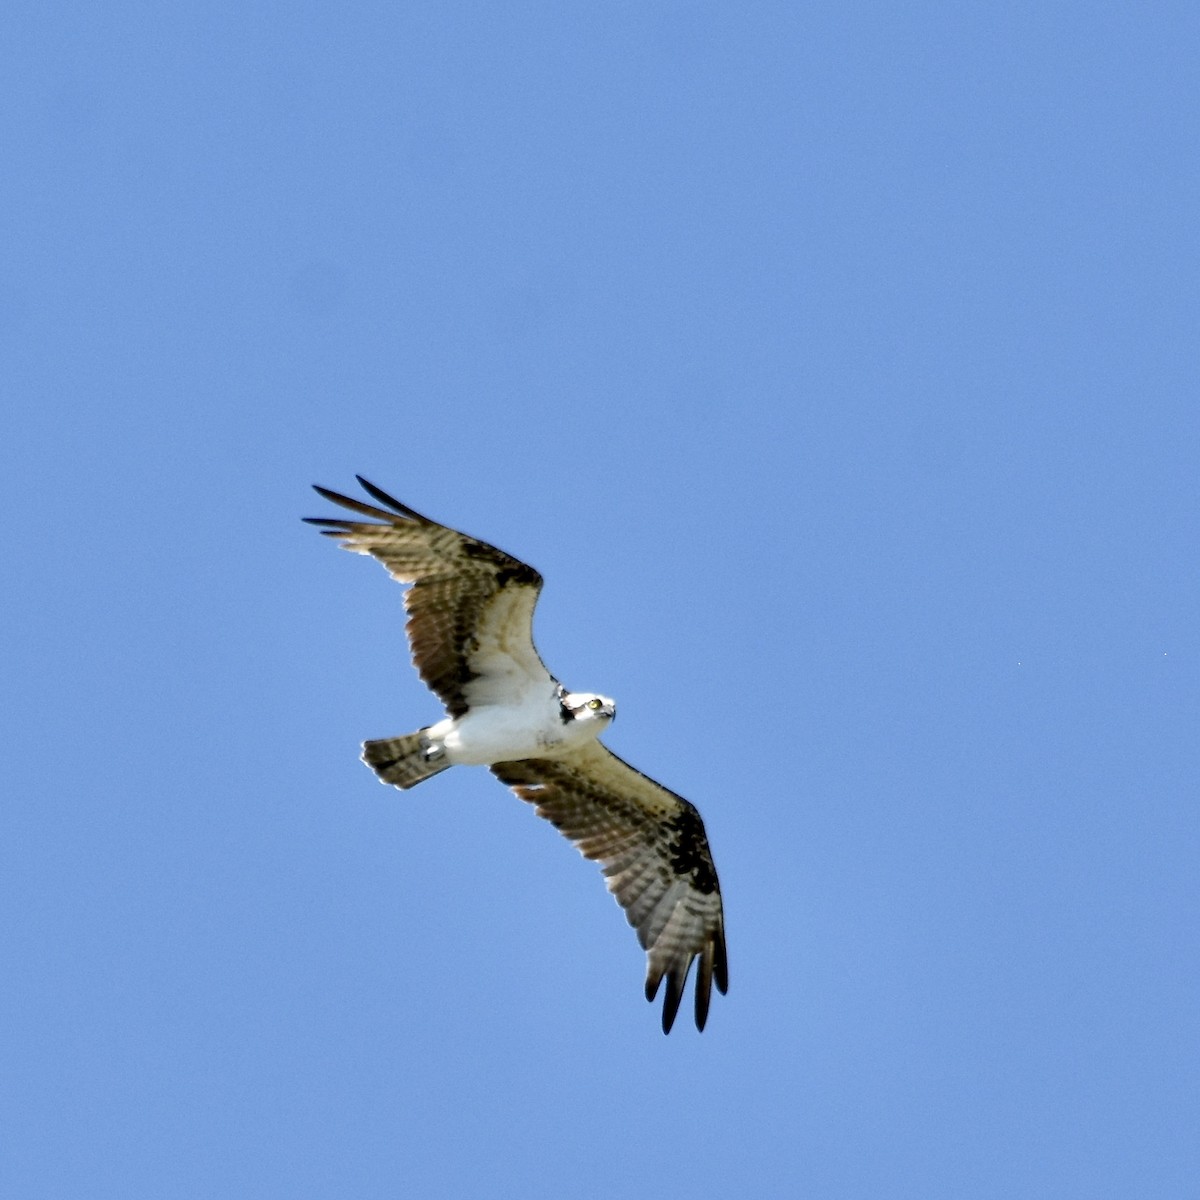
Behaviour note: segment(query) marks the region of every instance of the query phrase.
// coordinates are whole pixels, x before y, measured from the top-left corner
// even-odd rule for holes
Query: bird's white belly
[[[562,722],[558,705],[540,702],[513,707],[503,706],[480,706],[457,719],[446,719],[429,729],[428,736],[443,743],[447,757],[452,764],[477,765],[545,756],[563,748],[564,737],[569,727]]]

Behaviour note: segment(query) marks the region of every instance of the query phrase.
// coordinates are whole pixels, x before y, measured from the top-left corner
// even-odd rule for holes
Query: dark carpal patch
[[[496,574],[496,581],[498,586],[503,587],[510,583],[516,583],[521,585],[536,586],[541,582],[541,577],[534,569],[521,562],[514,565],[502,567]]]
[[[482,562],[496,564],[495,580],[498,587],[503,587],[510,583],[515,583],[538,587],[542,582],[542,577],[534,568],[489,544],[475,539],[464,539],[461,543],[461,551],[465,557]]]
[[[717,891],[718,884],[702,822],[698,812],[693,805],[684,800],[682,811],[665,823],[666,829],[670,832],[669,847],[671,865],[676,874],[690,876],[693,886],[704,895]]]

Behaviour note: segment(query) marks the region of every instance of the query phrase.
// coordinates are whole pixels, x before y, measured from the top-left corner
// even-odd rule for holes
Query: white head
[[[579,693],[563,691],[560,695],[561,712],[564,723],[571,723],[582,732],[585,727],[592,736],[597,735],[615,719],[616,711],[615,702],[610,698],[593,693]]]

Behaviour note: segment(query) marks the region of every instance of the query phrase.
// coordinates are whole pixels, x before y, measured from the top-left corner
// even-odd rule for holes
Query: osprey
[[[546,669],[532,642],[532,617],[543,580],[536,570],[494,547],[428,519],[358,476],[359,484],[386,510],[315,485],[324,498],[371,520],[306,518],[351,551],[376,557],[397,581],[411,586],[405,594],[408,636],[418,674],[446,706],[445,718],[412,734],[364,742],[362,757],[383,782],[406,790],[458,763],[484,765],[572,841],[585,857],[600,861],[608,884],[647,953],[646,999],[653,1001],[664,978],[668,981],[661,1018],[664,1034],[672,1027],[693,961],[699,957],[694,1009],[697,1028],[705,1027],[713,981],[723,994],[728,988],[728,971],[720,890],[702,819],[693,805],[622,761],[597,740],[616,716],[615,702],[601,694],[570,692]]]

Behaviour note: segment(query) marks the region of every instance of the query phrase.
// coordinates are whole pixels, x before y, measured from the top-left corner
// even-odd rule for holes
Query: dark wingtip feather
[[[390,523],[395,523],[395,515],[384,510],[364,503],[322,486],[313,484],[313,488],[319,495],[333,503],[361,514]]]
[[[664,1034],[669,1034],[675,1020],[683,994],[686,977],[686,973],[676,970],[672,970],[668,977],[668,986],[664,1001],[662,1017],[662,1028]]]
[[[360,475],[356,475],[357,481],[374,499],[406,517],[426,523],[432,523],[426,517],[400,502],[377,486],[373,484]]]
[[[716,934],[715,949],[714,976],[717,987],[721,994],[726,994],[728,990],[728,966],[726,946],[723,928],[719,928]]]
[[[695,1022],[698,1030],[704,1030],[710,1006],[714,948],[711,940],[705,947],[700,958],[695,988]]]

